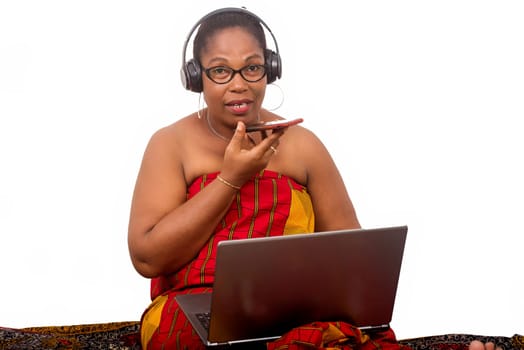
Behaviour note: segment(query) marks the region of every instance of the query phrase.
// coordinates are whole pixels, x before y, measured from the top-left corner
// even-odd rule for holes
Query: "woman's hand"
[[[480,341],[476,340],[475,340],[471,342],[469,346],[469,350],[501,350],[501,348],[497,346],[497,348],[493,342],[488,342],[484,343]]]
[[[270,160],[277,152],[280,137],[284,134],[285,128],[275,131],[263,138],[259,144],[254,144],[251,138],[247,134],[244,122],[238,122],[237,127],[233,136],[225,151],[221,172],[221,176],[237,186],[242,185],[258,172],[266,168]],[[246,148],[242,146],[248,143],[254,146],[251,148]]]

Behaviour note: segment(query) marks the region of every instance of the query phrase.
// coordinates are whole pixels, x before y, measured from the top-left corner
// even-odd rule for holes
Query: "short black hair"
[[[256,39],[263,50],[267,49],[265,34],[259,18],[248,12],[241,9],[235,10],[218,11],[218,12],[209,16],[201,23],[199,27],[193,43],[193,58],[199,62],[203,51],[206,47],[210,38],[217,32],[226,28],[241,27],[251,34]]]

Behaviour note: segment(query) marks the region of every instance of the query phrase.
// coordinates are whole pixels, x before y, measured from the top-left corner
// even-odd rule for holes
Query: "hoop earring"
[[[279,85],[275,83],[272,83],[267,85],[268,86],[273,86],[277,87],[280,93],[280,101],[275,108],[265,108],[270,111],[274,111],[278,109],[284,104],[285,96],[283,90]],[[264,101],[268,100],[267,95],[267,91],[269,90],[266,90],[266,96],[264,99]],[[269,99],[273,99],[272,96],[269,96]]]
[[[198,99],[197,113],[198,119],[202,119],[201,111],[203,111],[206,107],[205,102],[206,101],[202,102],[202,92],[200,92],[198,96],[199,96]]]

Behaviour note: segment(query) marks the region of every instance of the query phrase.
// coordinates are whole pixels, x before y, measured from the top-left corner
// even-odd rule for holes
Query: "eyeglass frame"
[[[257,82],[261,80],[267,76],[267,68],[265,64],[249,64],[237,70],[225,65],[219,65],[203,69],[206,75],[212,82],[220,85],[230,83],[238,72],[242,78],[247,82],[253,83]],[[231,72],[231,74],[228,80],[223,82],[218,82],[213,79],[210,75],[211,69],[222,68]],[[254,66],[263,69],[263,73],[261,77],[255,80],[248,80],[241,71],[245,69]]]

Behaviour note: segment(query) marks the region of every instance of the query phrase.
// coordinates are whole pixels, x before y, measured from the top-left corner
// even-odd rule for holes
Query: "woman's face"
[[[266,76],[257,82],[248,82],[238,73],[234,74],[232,80],[224,84],[216,84],[203,72],[203,89],[204,97],[209,109],[209,113],[216,121],[229,125],[234,128],[240,119],[247,124],[253,123],[258,119],[261,106],[264,98],[267,81]],[[208,43],[201,56],[201,62],[203,70],[213,67],[221,66],[239,70],[249,65],[264,65],[264,52],[255,37],[241,27],[231,27],[217,32],[213,37],[209,38]]]

